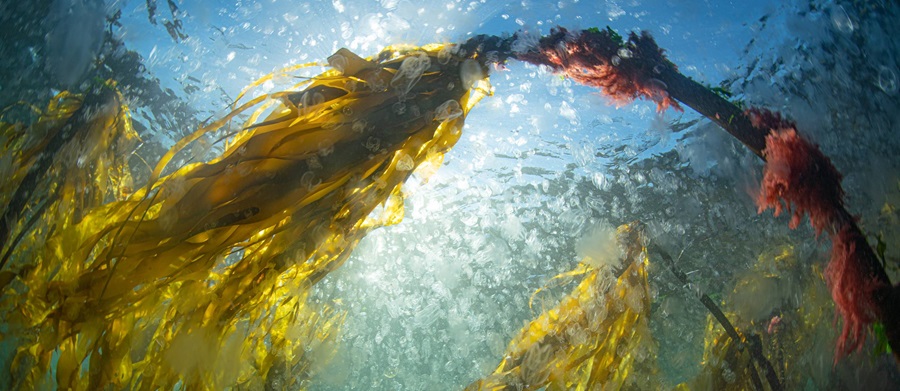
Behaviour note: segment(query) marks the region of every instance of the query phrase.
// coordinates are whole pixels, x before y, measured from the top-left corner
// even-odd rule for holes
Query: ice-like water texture
[[[748,278],[759,254],[777,244],[792,244],[806,267],[825,260],[807,227],[795,232],[769,215],[758,216],[751,195],[760,167],[755,157],[709,122],[692,113],[656,115],[653,105],[642,101],[617,109],[594,92],[538,68],[513,62],[503,70],[493,70],[494,96],[484,99],[468,116],[461,140],[429,183],[407,183],[406,219],[400,225],[374,231],[358,247],[349,261],[317,286],[316,298],[348,311],[339,353],[327,370],[314,377],[313,389],[458,389],[495,369],[509,340],[525,322],[572,286],[565,286],[536,296],[534,310],[527,308],[530,295],[558,273],[573,269],[579,258],[579,239],[604,236],[596,228],[640,220],[648,224],[649,238],[671,253],[693,284],[686,288],[651,258],[652,325],[665,387],[690,379],[700,364],[707,313],[692,293],[700,288],[753,320],[767,319],[775,305],[803,302],[802,293],[781,288],[800,277],[786,276],[778,282]],[[144,65],[180,98],[198,109],[197,120],[223,113],[244,86],[259,77],[291,64],[325,60],[342,46],[369,57],[387,45],[462,41],[473,34],[499,34],[524,29],[539,35],[557,24],[574,29],[608,25],[622,32],[647,28],[683,73],[712,86],[725,79],[737,99],[784,111],[833,158],[845,175],[851,211],[861,214],[866,228],[896,236],[897,211],[881,212],[884,204],[900,205],[897,183],[899,110],[896,5],[852,1],[676,2],[666,0],[460,1],[349,1],[311,2],[251,0],[227,3],[183,2],[180,15],[187,39],[174,44],[164,29],[148,24],[145,1],[128,2],[114,34],[142,56]],[[862,358],[831,367],[833,332],[827,324],[819,337],[822,362],[809,364],[811,384],[825,388],[831,379],[897,379],[895,374]],[[91,54],[92,25],[63,24],[54,31],[78,45],[61,45],[59,56],[80,64]],[[153,117],[145,102],[135,102],[136,119],[146,125],[144,140],[172,144],[177,125]],[[273,79],[263,90],[285,88],[321,69]],[[738,279],[750,279],[760,287],[780,286],[759,298],[757,289],[732,291]],[[396,83],[415,83],[422,65],[411,62]],[[449,102],[434,114],[438,119],[458,116],[459,102]],[[206,141],[192,150],[193,159],[201,160],[217,150]],[[524,51],[534,41],[522,40],[516,48]],[[41,59],[42,51],[17,50]]]

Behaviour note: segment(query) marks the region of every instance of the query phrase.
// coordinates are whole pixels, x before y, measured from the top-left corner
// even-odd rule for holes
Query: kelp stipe
[[[678,102],[692,108],[717,124],[766,162],[764,192],[759,199],[761,211],[773,206],[779,212],[781,203],[797,206],[791,226],[796,228],[802,215],[808,212],[813,226],[818,232],[827,231],[832,240],[832,260],[827,271],[834,302],[843,321],[843,331],[837,342],[835,361],[862,345],[869,328],[876,322],[881,323],[894,353],[895,360],[900,360],[900,285],[893,284],[853,217],[844,204],[840,174],[818,147],[799,135],[794,124],[766,110],[745,110],[737,104],[728,101],[714,91],[681,74],[673,63],[663,56],[663,52],[648,33],[631,33],[626,42],[612,30],[590,29],[574,32],[558,27],[549,35],[527,45],[509,56],[530,63],[548,66],[582,84],[602,88],[602,93],[617,103],[626,103],[640,97],[656,102],[659,111],[671,106],[679,110]]]

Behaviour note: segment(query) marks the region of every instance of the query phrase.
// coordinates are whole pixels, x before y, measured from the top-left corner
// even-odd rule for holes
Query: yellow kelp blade
[[[11,203],[9,198],[3,199],[7,217],[16,216],[9,222],[11,235],[3,250],[0,313],[5,329],[4,342],[17,344],[17,353],[13,358],[9,369],[15,383],[2,385],[33,388],[43,380],[50,369],[56,343],[63,349],[72,348],[77,341],[48,335],[36,335],[31,326],[33,317],[42,318],[61,303],[51,304],[39,298],[57,294],[49,289],[56,277],[79,267],[67,259],[46,258],[47,240],[58,228],[76,226],[89,211],[111,200],[122,199],[131,191],[131,179],[127,161],[139,138],[131,127],[129,111],[113,82],[106,82],[92,88],[86,96],[63,92],[52,98],[46,109],[40,111],[37,120],[29,125],[2,123],[5,153],[0,168],[5,174],[0,181],[5,198],[25,190],[27,196]],[[65,361],[62,368],[63,377],[67,369]]]
[[[647,253],[642,242],[641,227],[637,223],[618,227],[619,245],[624,249],[623,270],[617,278],[609,277],[603,266],[596,268],[583,263],[578,267],[587,269],[582,280],[572,292],[561,300],[558,306],[545,312],[522,329],[519,335],[511,341],[504,358],[494,373],[471,384],[466,390],[537,390],[545,387],[549,390],[638,389],[651,389],[655,387],[656,363],[656,345],[650,334],[649,326],[650,296],[647,273],[648,263]]]
[[[52,98],[46,109],[37,111],[37,119],[31,124],[0,122],[0,144],[5,152],[0,160],[0,207],[6,221],[3,227],[4,231],[2,243],[7,258],[18,240],[9,240],[8,233],[24,235],[29,228],[16,225],[20,219],[37,218],[37,211],[48,210],[61,212],[58,217],[72,223],[78,223],[86,211],[112,199],[120,199],[131,192],[131,179],[127,161],[139,139],[131,127],[129,109],[112,81],[94,86],[85,96],[63,92]],[[5,265],[6,257],[0,265]]]
[[[38,110],[37,120],[29,124],[0,122],[5,153],[0,161],[0,197],[4,218],[0,262],[0,267],[7,276],[19,276],[22,268],[28,268],[43,249],[46,237],[52,229],[62,226],[78,224],[88,211],[109,201],[123,198],[132,191],[132,180],[127,161],[140,139],[131,126],[129,110],[112,81],[92,87],[85,96],[63,92],[53,97],[45,110]],[[0,290],[12,279],[2,279]],[[43,263],[45,267],[53,268],[59,265]]]
[[[305,302],[310,287],[345,261],[354,247],[369,230],[402,219],[402,184],[419,166],[439,166],[443,155],[459,139],[465,115],[487,88],[483,80],[488,68],[475,53],[455,53],[448,44],[417,48],[389,48],[375,60],[346,59],[355,65],[313,77],[304,90],[269,94],[235,111],[272,107],[268,115],[258,110],[261,121],[253,123],[229,143],[223,155],[209,162],[187,165],[150,183],[127,198],[93,208],[78,224],[59,221],[45,247],[28,249],[38,254],[15,284],[29,287],[4,303],[2,315],[16,335],[18,348],[11,370],[15,386],[35,387],[57,360],[55,378],[59,388],[219,389],[237,383],[251,388],[273,382],[287,388],[288,382],[276,381],[279,372],[312,368],[329,356],[329,347],[312,356],[315,346],[326,346],[339,327],[341,315]],[[229,365],[223,364],[222,348],[238,356]],[[225,124],[220,120],[203,132]],[[382,215],[372,214],[383,205]],[[155,170],[161,174],[164,161]]]

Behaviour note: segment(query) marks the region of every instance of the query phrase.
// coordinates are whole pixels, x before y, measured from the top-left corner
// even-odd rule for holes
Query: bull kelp
[[[484,81],[488,63],[476,50],[463,50],[450,44],[421,47],[389,47],[373,59],[363,59],[344,49],[328,59],[333,68],[300,83],[295,90],[259,95],[176,144],[153,170],[147,184],[132,192],[122,175],[129,146],[109,147],[115,140],[133,140],[127,110],[120,98],[91,113],[87,122],[64,123],[65,117],[78,110],[77,99],[53,104],[35,125],[3,124],[7,134],[20,134],[25,129],[52,129],[42,133],[74,132],[100,138],[68,141],[77,152],[52,154],[56,171],[32,173],[54,188],[21,207],[32,220],[21,219],[27,241],[13,241],[7,246],[11,261],[4,271],[3,321],[10,326],[4,339],[15,340],[16,352],[9,369],[15,388],[34,388],[50,383],[74,389],[187,387],[217,389],[230,385],[289,387],[300,385],[331,356],[329,344],[340,326],[342,315],[325,306],[307,303],[308,288],[344,262],[357,242],[372,228],[399,222],[403,216],[403,183],[414,171],[425,177],[441,164],[442,156],[458,141],[466,112],[491,88]],[[208,162],[191,163],[162,176],[169,161],[192,140],[220,128],[240,114],[251,114],[247,124],[228,144],[222,155]],[[23,152],[5,186],[13,189],[30,161],[50,143],[25,139],[29,148],[6,144]],[[85,161],[91,162],[93,190],[78,173]],[[87,199],[72,187],[94,196]]]

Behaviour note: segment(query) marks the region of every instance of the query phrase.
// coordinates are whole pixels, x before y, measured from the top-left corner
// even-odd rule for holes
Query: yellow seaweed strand
[[[402,185],[411,174],[437,161],[459,140],[465,114],[488,89],[472,89],[462,84],[459,67],[476,60],[456,56],[444,64],[436,59],[442,46],[393,52],[347,75],[331,70],[309,80],[303,91],[284,91],[257,97],[176,143],[157,164],[147,184],[129,196],[89,208],[79,222],[55,215],[40,224],[48,229],[45,244],[27,249],[38,256],[27,258],[24,252],[17,258],[30,263],[31,271],[20,282],[30,290],[4,296],[4,319],[32,337],[21,341],[12,368],[16,384],[36,385],[50,369],[50,356],[64,361],[56,380],[58,388],[86,389],[119,388],[155,389],[160,388],[217,389],[228,386],[265,387],[288,384],[281,376],[292,371],[313,370],[328,357],[342,315],[305,301],[311,287],[342,264],[368,230],[402,221]],[[162,176],[167,165],[184,146],[253,108],[252,123],[230,141],[222,155],[210,161],[191,163]],[[235,364],[228,364],[221,352],[239,356]],[[99,180],[98,185],[111,186],[113,181]],[[61,202],[67,202],[74,193],[65,193]],[[101,179],[112,172],[92,174]],[[486,73],[486,64],[474,63]]]
[[[639,389],[651,388],[657,369],[654,361],[656,344],[650,335],[648,321],[650,302],[647,274],[648,264],[646,250],[641,242],[640,225],[632,224],[619,227],[620,244],[626,249],[624,262],[625,268],[613,284],[607,284],[602,270],[583,264],[574,271],[585,276],[575,289],[561,300],[558,306],[543,313],[524,327],[518,335],[512,339],[502,361],[493,373],[469,385],[466,390],[568,390],[619,389],[628,384]],[[634,372],[640,372],[637,383],[630,384]]]

